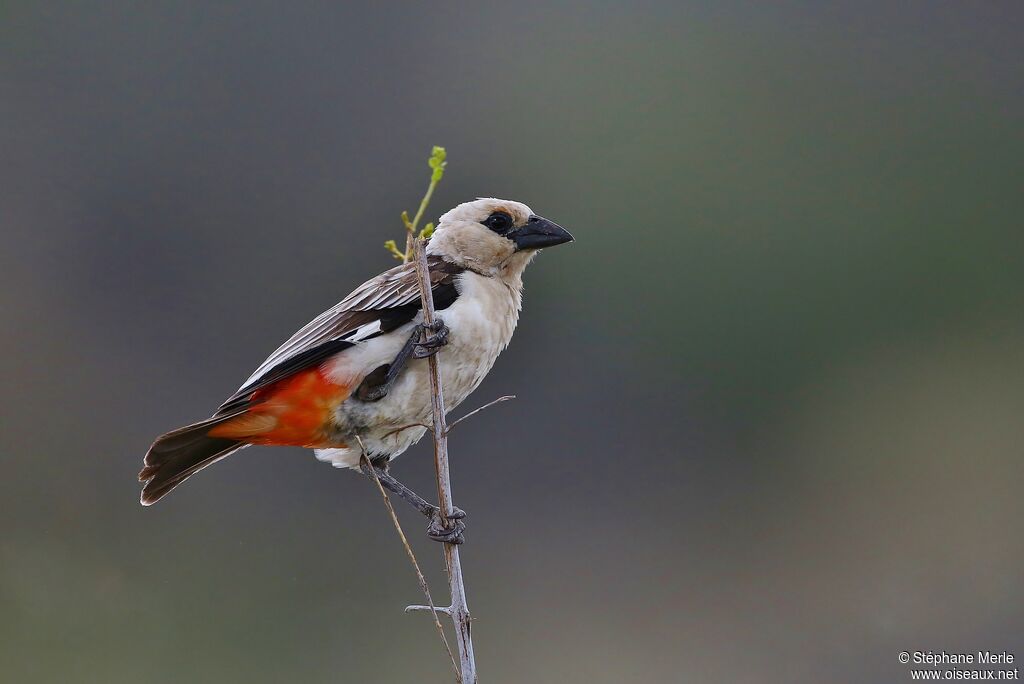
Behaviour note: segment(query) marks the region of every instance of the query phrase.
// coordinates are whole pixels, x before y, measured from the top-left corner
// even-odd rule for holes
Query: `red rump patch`
[[[250,397],[251,407],[243,414],[213,428],[208,432],[209,436],[235,439],[253,444],[298,446],[312,448],[320,448],[340,445],[327,439],[334,409],[350,395],[350,388],[329,381],[318,367],[300,371],[256,391]]]

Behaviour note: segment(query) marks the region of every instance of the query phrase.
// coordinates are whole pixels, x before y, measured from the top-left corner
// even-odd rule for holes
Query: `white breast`
[[[489,278],[467,271],[457,284],[460,295],[453,305],[437,314],[444,320],[450,331],[449,344],[438,355],[447,405],[452,409],[463,401],[480,383],[491,368],[500,352],[508,346],[517,323],[521,299],[521,291],[509,287],[497,278]]]
[[[492,367],[499,354],[509,343],[517,323],[521,300],[521,288],[507,285],[498,278],[490,278],[467,271],[455,282],[460,295],[452,305],[438,314],[449,328],[448,344],[437,355],[443,384],[446,407],[449,411],[462,403],[481,382]],[[417,423],[429,424],[431,419],[431,400],[427,360],[412,360],[386,397],[377,402],[365,403],[353,398],[346,401],[338,409],[339,441],[348,448],[317,450],[317,457],[340,467],[358,467],[359,451],[353,435],[358,434],[371,454],[389,453],[394,457],[419,440],[426,431],[419,426],[396,432],[398,428]],[[380,365],[391,361],[420,318],[391,333],[368,341],[340,354],[332,372],[339,377],[356,372],[366,373]]]

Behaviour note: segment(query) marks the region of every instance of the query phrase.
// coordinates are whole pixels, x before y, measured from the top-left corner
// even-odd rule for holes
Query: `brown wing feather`
[[[379,320],[380,328],[374,335],[396,328],[413,319],[420,308],[419,288],[414,263],[406,263],[391,269],[364,283],[333,307],[318,316],[297,332],[269,356],[234,394],[226,400],[218,410],[218,415],[236,410],[256,391],[293,373],[317,363],[355,344],[348,338],[363,326]],[[428,261],[431,282],[435,290],[440,286],[453,287],[454,277],[465,270],[439,257],[429,256]]]

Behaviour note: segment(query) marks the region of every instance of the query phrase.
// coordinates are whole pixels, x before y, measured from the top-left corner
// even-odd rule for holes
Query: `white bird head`
[[[518,202],[489,198],[481,198],[457,206],[441,216],[427,249],[429,254],[436,254],[470,269],[485,274],[518,277],[539,249],[573,241],[572,235],[555,223],[534,214],[528,206]]]

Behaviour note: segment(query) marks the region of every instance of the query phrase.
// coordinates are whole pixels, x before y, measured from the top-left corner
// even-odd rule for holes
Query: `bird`
[[[424,323],[416,264],[410,261],[390,269],[363,283],[344,299],[309,322],[273,352],[209,418],[159,436],[148,450],[138,479],[142,483],[141,504],[151,506],[197,472],[251,445],[311,447],[317,459],[373,477],[428,518],[427,536],[437,541],[462,544],[465,512],[457,508],[449,517],[390,474],[389,463],[422,438],[433,413],[427,357],[436,355],[448,410],[457,407],[477,388],[511,340],[522,309],[523,271],[540,250],[575,240],[563,227],[536,214],[524,203],[492,198],[480,198],[460,204],[441,216],[425,247],[429,278],[437,315],[431,324]]]

